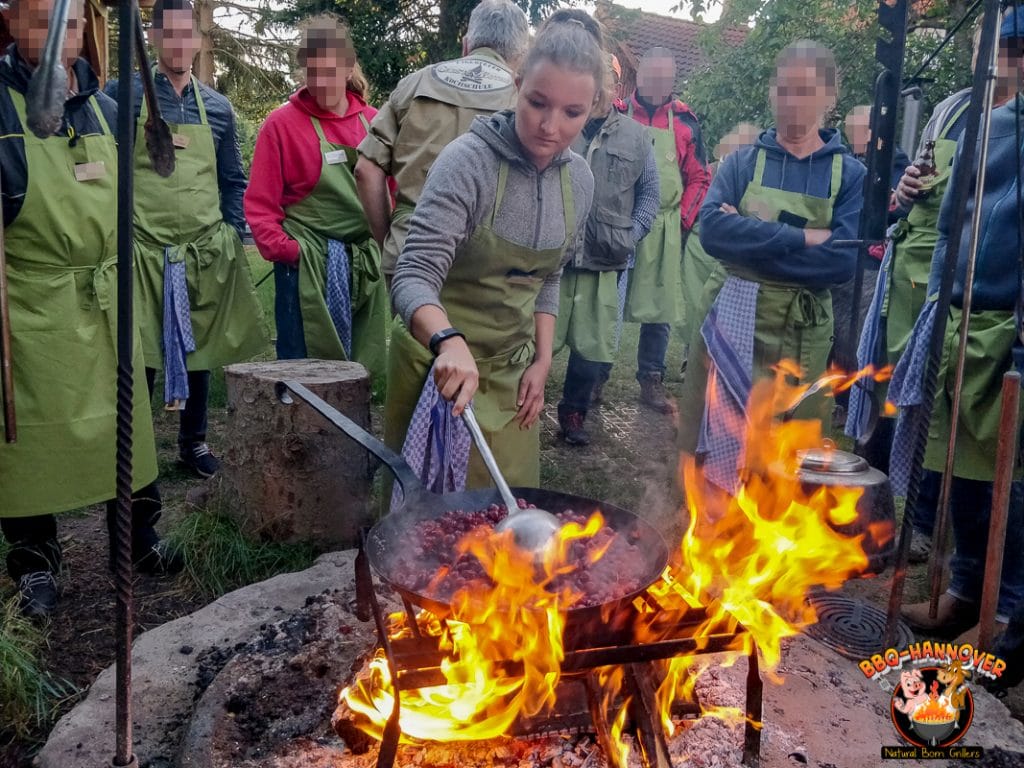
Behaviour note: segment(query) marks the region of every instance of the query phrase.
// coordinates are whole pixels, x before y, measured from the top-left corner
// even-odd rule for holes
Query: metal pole
[[[981,120],[992,107],[983,105],[987,73],[979,65],[974,72],[971,98],[966,120],[961,153],[954,169],[950,192],[953,196],[948,242],[956,244],[953,249],[947,249],[941,272],[934,329],[929,342],[926,371],[923,381],[922,401],[907,416],[914,419],[911,440],[912,459],[905,508],[913,511],[919,494],[923,461],[927,443],[928,429],[943,351],[946,324],[956,270],[958,252],[964,224],[967,200],[976,164],[978,137]],[[903,516],[882,648],[890,647],[894,643],[905,581],[912,529],[912,519],[909,513]],[[1000,16],[999,0],[985,0],[982,32],[979,43],[979,61],[990,60],[997,38]]]
[[[943,561],[947,547],[952,483],[954,478],[955,450],[962,393],[966,351],[969,332],[974,279],[981,221],[982,199],[984,192],[993,100],[998,60],[998,46],[994,45],[984,92],[982,134],[975,192],[977,201],[973,211],[961,308],[961,323],[959,331],[959,342],[954,381],[954,388],[950,414],[950,432],[947,443],[945,464],[933,538],[933,545],[929,566],[930,598],[929,617],[935,618],[942,589]],[[950,246],[955,249],[953,260],[958,259],[959,243],[947,243],[947,253]]]
[[[917,136],[921,110],[922,94],[921,88],[916,85],[903,91],[904,100],[903,119],[901,134],[901,146],[909,152],[913,151],[917,141]],[[912,156],[916,157],[921,154],[917,152]]]
[[[1018,418],[1021,387],[1021,374],[1015,370],[1004,374],[1001,395],[1000,425],[997,448],[990,521],[980,607],[978,648],[989,649],[992,644],[1001,577],[1014,468],[1017,452]]]
[[[138,761],[132,750],[131,655],[133,628],[132,518],[131,511],[132,479],[133,349],[133,155],[135,112],[131,77],[135,27],[135,0],[119,0],[119,78],[117,134],[118,144],[117,246],[118,250],[117,289],[117,324],[116,505],[115,579],[116,603],[116,750],[113,762],[114,766],[138,766]]]

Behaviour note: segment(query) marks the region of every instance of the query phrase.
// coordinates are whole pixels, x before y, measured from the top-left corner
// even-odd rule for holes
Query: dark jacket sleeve
[[[702,246],[711,255],[725,262],[736,263],[782,258],[797,249],[804,247],[804,236],[801,230],[791,225],[777,222],[767,222],[737,214],[729,214],[719,210],[724,203],[737,208],[753,176],[754,149],[736,150],[723,160],[701,207],[700,224],[700,238]]]
[[[234,112],[225,100],[227,109],[225,126],[216,143],[217,172],[221,203],[221,209],[224,219],[242,235],[247,227],[243,209],[243,198],[248,183],[243,166],[238,139]]]
[[[864,174],[863,167],[853,159],[844,163],[842,184],[834,206],[831,225],[832,237],[822,245],[811,247],[805,245],[804,232],[799,228],[779,222],[765,222],[738,214],[728,214],[718,209],[724,202],[738,208],[743,192],[752,177],[752,168],[748,173],[744,160],[753,158],[753,150],[740,150],[727,157],[715,179],[702,208],[701,223],[701,242],[707,252],[724,262],[748,268],[758,275],[770,279],[818,288],[837,284],[850,279],[854,275],[857,253],[855,248],[834,246],[835,241],[856,239],[863,200],[862,187]]]

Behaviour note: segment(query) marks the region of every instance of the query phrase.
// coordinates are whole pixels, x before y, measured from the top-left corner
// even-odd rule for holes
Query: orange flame
[[[949,723],[956,719],[958,712],[946,704],[945,697],[940,697],[936,699],[931,699],[915,708],[910,718],[915,722],[928,723]]]
[[[799,477],[804,451],[824,446],[819,421],[777,419],[808,393],[844,390],[861,377],[885,378],[890,371],[868,369],[800,386],[787,384],[787,376],[800,374],[797,365],[783,360],[773,380],[755,384],[743,423],[733,424],[744,446],[744,466],[738,491],[732,496],[705,482],[694,458],[683,456],[680,466],[689,524],[674,562],[648,591],[660,612],[637,600],[638,610],[652,619],[635,627],[635,642],[654,642],[677,630],[675,620],[702,609],[706,618],[695,630],[695,654],[658,663],[663,676],[655,696],[664,732],[673,735],[672,704],[683,696],[695,700],[695,684],[712,657],[696,655],[714,642],[716,664],[727,665],[757,649],[768,671],[778,666],[782,640],[817,618],[805,599],[812,588],[836,589],[869,564],[861,545],[865,536],[881,536],[890,532],[872,529],[857,538],[844,537],[833,528],[855,521],[861,488],[807,487]],[[599,513],[582,525],[566,523],[539,570],[529,554],[516,549],[510,540],[481,530],[469,534],[457,545],[460,553],[472,553],[484,567],[488,583],[473,583],[457,592],[444,623],[425,611],[419,615],[423,631],[441,639],[443,685],[402,692],[400,726],[404,742],[490,739],[507,732],[518,715],[533,716],[554,705],[564,654],[562,636],[568,611],[582,597],[563,585],[572,542],[587,539],[590,562],[602,559],[612,539]],[[342,691],[338,699],[360,716],[359,726],[379,739],[392,706],[393,690],[384,657],[379,651],[367,676]],[[615,764],[627,765],[631,748],[622,738],[630,701],[623,689],[622,667],[597,670],[606,712],[618,701],[611,727]],[[745,717],[737,708],[708,704],[701,714],[735,722]],[[522,677],[507,677],[497,663],[509,660],[523,664]]]

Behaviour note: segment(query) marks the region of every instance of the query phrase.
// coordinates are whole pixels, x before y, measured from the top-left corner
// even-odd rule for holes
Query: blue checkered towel
[[[735,493],[744,459],[744,444],[747,424],[746,411],[752,385],[754,336],[756,319],[757,298],[760,284],[731,276],[725,282],[702,325],[700,331],[709,355],[709,374],[697,453],[704,456],[704,477],[727,492]],[[715,403],[712,415],[711,403]]]
[[[870,306],[867,313],[857,349],[857,368],[862,369],[870,365],[877,369],[883,367],[887,361],[887,354],[881,343],[882,309],[886,299],[889,272],[894,250],[892,238],[900,224],[895,224],[886,232],[886,247],[877,277],[875,289]],[[876,383],[873,377],[863,377],[853,384],[849,393],[848,414],[844,433],[860,442],[870,436],[869,429],[871,424],[872,403],[875,396]]]
[[[164,249],[163,344],[164,372],[164,400],[166,405],[178,409],[183,408],[189,394],[186,359],[188,353],[195,351],[196,345],[191,322],[184,249],[168,246]]]
[[[930,299],[924,306],[913,327],[908,345],[895,368],[889,388],[889,399],[900,408],[894,435],[890,458],[890,479],[895,496],[906,496],[913,460],[913,437],[928,426],[922,423],[929,415],[924,414],[922,407],[928,352],[937,316],[937,302]]]
[[[426,489],[438,494],[465,490],[471,440],[470,433],[461,418],[452,416],[452,403],[442,397],[435,383],[433,367],[431,367],[409,425],[402,452],[403,456]],[[392,493],[391,510],[396,510],[403,500],[397,484]]]
[[[352,335],[352,316],[350,260],[344,244],[336,240],[329,240],[327,247],[326,272],[326,304],[334,326],[347,356],[351,359]]]

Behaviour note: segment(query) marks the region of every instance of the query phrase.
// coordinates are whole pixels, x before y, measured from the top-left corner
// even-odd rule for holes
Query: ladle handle
[[[518,503],[503,476],[491,450],[485,439],[481,429],[477,421],[471,405],[467,404],[462,413],[463,419],[490,474],[506,506],[510,516],[519,510]]]
[[[404,458],[300,383],[293,380],[285,380],[276,382],[276,394],[281,403],[290,404],[292,400],[289,394],[294,394],[349,437],[364,447],[384,463],[394,475],[402,490],[406,500],[426,493],[421,482]]]

